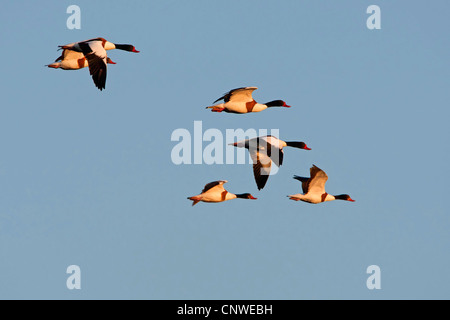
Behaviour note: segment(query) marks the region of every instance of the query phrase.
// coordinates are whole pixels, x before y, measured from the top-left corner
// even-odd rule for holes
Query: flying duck
[[[310,170],[310,178],[299,177],[298,175],[293,178],[302,182],[302,187],[304,194],[299,194],[287,196],[292,200],[308,202],[309,203],[316,204],[328,201],[339,200],[343,200],[348,201],[355,202],[348,194],[338,195],[334,196],[329,194],[325,191],[325,185],[328,178],[327,174],[317,166],[313,165],[313,166]]]
[[[115,44],[110,42],[103,38],[98,38],[92,39],[61,46],[59,46],[60,50],[68,50],[77,52],[83,54],[87,61],[92,78],[96,86],[100,90],[105,89],[107,69],[107,57],[106,50],[118,49],[133,52],[138,52],[133,45]]]
[[[303,142],[287,142],[270,135],[268,136],[260,137],[229,144],[239,148],[245,148],[249,150],[253,163],[253,170],[256,183],[259,190],[263,189],[269,177],[272,164],[273,161],[279,168],[283,163],[284,154],[283,151],[283,147],[292,147],[307,150],[312,150]]]
[[[54,63],[45,66],[51,68],[67,70],[78,70],[89,66],[88,62],[83,53],[65,49],[60,57],[56,59]],[[107,59],[107,63],[110,64],[117,64],[112,61],[108,56]]]
[[[246,113],[259,112],[264,110],[270,107],[285,107],[289,108],[291,107],[281,100],[277,100],[273,101],[263,104],[258,103],[253,99],[252,95],[253,91],[257,90],[257,87],[243,87],[232,90],[225,94],[214,102],[215,103],[221,100],[224,100],[224,103],[218,104],[206,108],[208,109],[212,109],[212,112],[218,112],[237,113],[241,114]]]
[[[127,44],[117,44],[110,42],[105,39],[101,37],[83,41],[60,46],[57,46],[61,49],[69,49],[81,52],[82,51],[76,49],[79,49],[78,44],[82,43],[86,43],[94,41],[101,41],[104,49],[107,50],[111,50],[116,49],[131,52],[137,53],[141,52],[137,50],[136,49],[133,45]]]
[[[202,191],[202,193],[198,195],[192,197],[188,197],[189,200],[193,201],[192,206],[196,205],[197,203],[201,201],[209,203],[216,203],[236,199],[236,198],[257,200],[252,195],[248,193],[240,194],[234,194],[229,192],[224,189],[223,184],[228,182],[225,180],[221,180],[219,181],[215,181],[207,184]]]

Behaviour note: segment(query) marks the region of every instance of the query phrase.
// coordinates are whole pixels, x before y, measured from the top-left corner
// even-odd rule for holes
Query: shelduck
[[[66,45],[59,46],[60,49],[78,52],[83,54],[87,61],[92,78],[96,86],[100,90],[105,89],[107,70],[107,57],[106,50],[118,49],[138,53],[134,46],[126,44],[114,44],[101,37],[93,39],[87,40]]]
[[[329,194],[325,191],[325,185],[328,179],[328,177],[326,173],[315,165],[314,164],[310,171],[310,178],[307,178],[296,176],[293,178],[302,182],[302,187],[304,194],[297,194],[288,196],[291,200],[308,202],[309,203],[316,204],[329,201],[338,200],[343,200],[347,201],[356,202],[347,194],[338,195],[334,196]]]
[[[61,49],[67,49],[74,50],[80,52],[82,52],[80,47],[79,44],[83,43],[87,43],[99,41],[102,42],[102,47],[106,50],[112,50],[116,49],[131,52],[138,53],[141,51],[136,50],[135,46],[134,46],[130,44],[117,44],[110,42],[105,39],[101,37],[91,39],[60,46],[57,46]]]
[[[223,185],[229,181],[223,180],[218,180],[220,181],[215,181],[207,184],[202,191],[202,193],[196,196],[188,197],[189,200],[193,201],[192,206],[196,205],[199,201],[210,203],[217,203],[235,199],[237,198],[246,199],[250,199],[254,200],[258,199],[254,197],[249,193],[239,194],[235,194],[231,193],[224,189]]]
[[[89,66],[88,62],[83,53],[65,49],[60,57],[55,60],[55,62],[45,66],[52,68],[58,69],[59,68],[65,70],[78,70]],[[107,59],[107,63],[110,64],[117,64],[112,61],[108,56]]]
[[[286,104],[286,102],[279,100],[272,101],[265,104],[258,103],[253,99],[252,95],[253,91],[257,90],[257,87],[243,87],[232,90],[225,94],[214,102],[215,103],[219,102],[220,100],[224,100],[224,103],[207,107],[207,109],[212,109],[212,112],[219,112],[236,113],[240,114],[249,113],[259,112],[264,110],[270,107],[283,107],[290,108],[290,106]]]
[[[273,161],[279,168],[283,163],[284,154],[283,149],[285,147],[292,147],[307,150],[312,150],[303,142],[287,142],[270,135],[246,140],[230,144],[239,148],[245,148],[249,150],[253,163],[253,168],[254,176],[258,189],[260,190],[264,188],[270,175],[272,163]]]

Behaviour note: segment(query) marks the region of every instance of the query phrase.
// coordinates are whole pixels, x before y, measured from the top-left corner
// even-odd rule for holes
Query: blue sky
[[[64,1],[54,2],[6,1],[0,12],[2,72],[2,101],[0,111],[0,299],[449,299],[449,217],[447,201],[449,170],[449,76],[448,1],[226,1],[194,1]],[[203,121],[203,129],[279,129],[281,139],[305,141],[313,151],[285,149],[285,164],[261,192],[257,190],[250,165],[173,165],[171,133],[180,127],[193,131],[194,121]],[[110,67],[105,91],[101,92],[94,87],[87,70],[66,71],[44,68],[58,56],[57,45],[100,36],[113,42],[134,44],[141,53],[134,54],[117,50],[108,54],[118,64]],[[253,98],[262,102],[283,98],[292,109],[275,109],[248,115],[216,114],[204,109],[225,91],[242,86],[258,86]],[[300,192],[300,185],[292,175],[307,175],[313,163],[328,173],[327,191],[332,194],[349,193],[356,203],[337,201],[316,206],[287,200],[286,195]],[[220,179],[228,180],[227,190],[237,193],[251,192],[258,201],[237,200],[214,205],[201,203],[193,208],[186,197],[198,194],[206,183]],[[76,264],[82,268],[82,290],[69,291],[66,287],[66,267]],[[371,291],[366,288],[366,268],[371,265],[381,266],[382,290]],[[374,4],[381,6],[382,30],[367,30],[367,6]],[[67,7],[73,3],[81,6],[81,30],[66,29]]]

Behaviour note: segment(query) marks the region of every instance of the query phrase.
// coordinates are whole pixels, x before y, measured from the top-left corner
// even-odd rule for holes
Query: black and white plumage
[[[88,62],[86,58],[82,52],[78,52],[68,49],[64,49],[60,57],[57,58],[54,63],[45,66],[51,68],[67,70],[78,70],[89,66]],[[117,64],[108,57],[106,62],[109,64]]]
[[[254,176],[258,189],[260,190],[264,188],[271,172],[272,162],[279,167],[283,164],[284,155],[283,148],[286,147],[292,147],[307,150],[312,150],[303,142],[287,142],[279,139],[273,136],[265,136],[246,140],[230,144],[239,148],[245,148],[249,150],[253,163],[253,170]]]
[[[107,65],[109,60],[107,56],[106,50],[118,49],[133,52],[138,52],[133,45],[115,44],[110,42],[103,38],[99,37],[99,38],[92,39],[61,46],[58,47],[63,50],[63,54],[59,59],[63,58],[67,55],[72,54],[71,52],[81,53],[86,60],[94,83],[99,90],[105,90],[107,73]]]
[[[223,103],[207,107],[207,109],[212,109],[212,112],[218,112],[237,113],[241,114],[246,113],[250,113],[259,112],[264,110],[270,107],[290,107],[285,102],[281,100],[277,100],[273,101],[263,104],[258,103],[253,99],[252,94],[258,87],[242,87],[240,88],[234,89],[226,93],[215,101],[213,102],[216,103],[222,100],[225,102]]]
[[[192,206],[196,205],[199,201],[210,203],[217,203],[235,199],[238,198],[244,199],[248,199],[257,200],[252,195],[248,193],[240,194],[235,194],[231,193],[224,189],[223,185],[229,181],[223,180],[219,180],[206,184],[200,195],[188,197],[189,200],[193,201]]]
[[[328,179],[327,174],[321,169],[314,165],[310,170],[310,178],[302,177],[298,176],[294,176],[294,179],[299,180],[302,184],[302,189],[304,194],[297,194],[288,196],[291,200],[308,202],[309,203],[316,204],[329,201],[340,200],[355,202],[350,196],[346,194],[338,195],[334,196],[329,194],[325,191],[325,185]]]
[[[253,99],[252,95],[253,91],[257,90],[257,87],[240,87],[242,88],[237,88],[229,91],[212,103],[216,103],[222,100],[224,100],[225,103],[230,101],[231,100],[238,101],[242,101],[246,102],[253,101]]]

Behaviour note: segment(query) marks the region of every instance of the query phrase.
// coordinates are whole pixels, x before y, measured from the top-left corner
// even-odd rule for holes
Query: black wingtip
[[[265,186],[267,182],[268,178],[266,179],[260,179],[257,181],[255,182],[257,182],[257,186],[259,191],[263,189],[264,189]]]
[[[94,82],[95,86],[101,91],[103,91],[105,88],[105,86],[100,84],[98,84]]]

